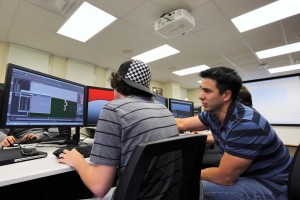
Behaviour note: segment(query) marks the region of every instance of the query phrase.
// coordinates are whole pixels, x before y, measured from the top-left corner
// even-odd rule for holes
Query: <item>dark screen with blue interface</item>
[[[64,126],[73,127],[85,126],[84,116],[85,106],[85,86],[80,84],[56,77],[50,75],[12,64],[8,64],[6,75],[3,106],[3,114],[2,118],[3,126],[8,127],[58,127]]]
[[[176,119],[177,118],[185,118],[194,116],[194,103],[190,101],[182,100],[177,99],[169,98],[169,109]]]

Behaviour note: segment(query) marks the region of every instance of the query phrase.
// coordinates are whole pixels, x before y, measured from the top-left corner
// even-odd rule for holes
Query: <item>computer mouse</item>
[[[18,147],[20,145],[17,143],[13,143],[15,144],[11,144],[8,146],[6,147]]]
[[[35,148],[22,148],[21,152],[23,156],[34,156],[38,154],[38,150]]]
[[[64,148],[60,148],[56,150],[52,153],[57,157],[58,159],[59,157],[59,155],[63,152]]]

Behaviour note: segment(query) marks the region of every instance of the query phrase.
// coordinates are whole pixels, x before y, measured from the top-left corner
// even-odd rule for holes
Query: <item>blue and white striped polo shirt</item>
[[[220,147],[221,151],[237,157],[253,160],[251,166],[240,176],[250,176],[256,179],[274,192],[287,190],[288,172],[291,161],[291,158],[289,152],[267,120],[254,109],[245,106],[240,103],[235,101],[230,106],[228,110],[223,124],[221,126],[220,122],[214,114],[209,112],[203,112],[199,114],[199,118],[203,124],[210,128],[217,145]]]

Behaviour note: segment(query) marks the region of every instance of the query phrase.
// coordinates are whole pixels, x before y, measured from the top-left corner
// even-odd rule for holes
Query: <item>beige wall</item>
[[[12,44],[0,41],[0,82],[4,82],[5,78],[6,66],[9,61],[15,64],[46,73],[48,73],[51,75],[81,83],[88,85],[101,87],[110,88],[110,84],[108,80],[113,69],[107,69],[100,66],[82,63],[79,61],[70,60],[70,59],[56,55],[51,54],[37,50],[15,44]],[[169,98],[174,98],[183,100],[187,98],[190,100],[189,90],[185,88],[181,88],[179,83],[173,82],[163,83],[155,81],[151,81],[150,86],[150,90],[154,87],[163,88],[163,96]],[[88,74],[89,80],[82,80],[75,75],[71,73],[78,71],[75,69],[80,69],[79,65],[86,65],[89,67]],[[75,76],[78,78],[71,79]]]
[[[67,70],[67,62],[68,62],[67,58],[62,57],[53,55],[51,55],[49,61],[49,74],[65,79],[66,78]]]
[[[150,84],[151,90],[153,86],[154,87],[163,88],[163,96],[169,98],[183,99],[187,98],[191,101],[193,101],[195,106],[200,106],[200,102],[198,98],[200,93],[200,89],[199,88],[188,90],[184,88],[181,88],[179,84],[174,82],[162,83],[153,80]],[[28,48],[24,47],[22,51],[31,56],[35,51],[37,55],[44,56],[48,54],[48,73],[54,76],[66,79],[68,76],[68,58],[57,56],[59,55],[53,55]],[[279,136],[285,144],[298,145],[300,142],[300,134],[299,127],[274,126],[274,128],[277,132]],[[92,82],[94,86],[103,87],[109,88],[110,86],[108,79],[112,70],[110,69],[103,68],[99,66],[93,66],[92,74],[93,74],[92,78],[93,80]],[[0,82],[4,82],[7,62],[8,62],[10,44],[5,42],[0,42]],[[27,59],[25,57],[21,59]],[[17,53],[20,54],[20,51]]]
[[[200,100],[199,99],[200,89],[198,88],[194,89],[190,89],[188,93],[188,97],[190,101],[193,101],[195,106],[200,106],[201,104]]]
[[[6,43],[0,41],[0,82],[3,83],[5,79],[5,75],[7,62],[8,53],[9,45],[10,44]]]

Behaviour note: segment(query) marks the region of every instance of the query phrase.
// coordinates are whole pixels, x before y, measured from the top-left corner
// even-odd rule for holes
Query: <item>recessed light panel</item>
[[[84,2],[77,10],[67,21],[58,31],[57,33],[76,40],[83,42],[85,42],[110,24],[117,19],[117,18],[88,3]]]
[[[231,20],[240,32],[244,32],[264,25],[283,19],[300,13],[300,1],[298,0],[279,0],[267,5],[237,17],[232,19]]]
[[[256,53],[259,58],[262,59],[276,56],[290,53],[300,51],[300,42],[292,44],[283,46],[270,49],[257,52]]]
[[[300,68],[300,64],[295,64],[297,65],[292,65],[288,66],[280,67],[269,69],[268,70],[271,74],[275,73],[286,72],[286,71],[299,70]]]
[[[143,61],[143,62],[147,63],[160,59],[176,54],[180,52],[176,49],[168,45],[164,45],[162,46],[161,46],[143,53],[139,55],[132,57],[132,59],[135,59]]]
[[[198,73],[207,69],[209,69],[209,67],[205,65],[199,65],[201,66],[190,67],[192,68],[187,68],[185,69],[172,72],[173,73],[177,75],[182,76],[190,74]]]

